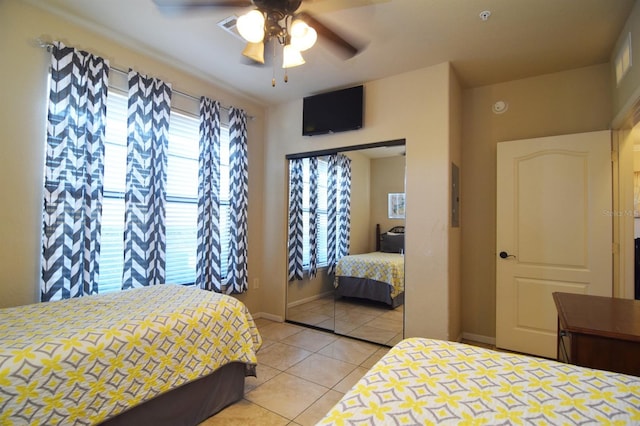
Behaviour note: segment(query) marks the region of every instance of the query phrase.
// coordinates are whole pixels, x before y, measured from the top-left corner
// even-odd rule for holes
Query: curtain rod
[[[37,46],[45,49],[50,52],[52,47],[53,47],[53,43],[40,40],[41,39],[36,39],[35,42]],[[200,102],[200,98],[196,96],[177,90],[172,89],[172,92],[185,97],[189,98],[198,102]],[[124,75],[128,75],[128,71],[123,70],[116,67],[109,66],[109,69]],[[220,103],[221,108],[228,111],[230,110],[231,106],[227,106]],[[253,120],[256,118],[250,115],[246,115],[248,119]]]

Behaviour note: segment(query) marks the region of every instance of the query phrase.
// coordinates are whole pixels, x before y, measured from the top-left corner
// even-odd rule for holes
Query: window
[[[199,120],[176,112],[172,111],[170,118],[167,155],[166,214],[166,282],[171,283],[184,284],[195,283],[195,277],[197,237],[199,145]]]
[[[198,189],[199,121],[196,117],[172,110],[170,120],[167,157],[166,211],[166,283],[191,284],[195,283],[196,269]],[[101,293],[121,290],[124,262],[124,232],[127,146],[127,96],[110,89],[107,104],[107,116],[105,142],[104,191],[99,281],[98,286]],[[225,276],[229,242],[227,220],[229,205],[229,145],[228,128],[223,125],[221,131],[221,216],[222,270]]]
[[[125,215],[124,200],[126,185],[126,165],[127,151],[126,147],[127,133],[127,97],[110,90],[107,99],[107,120],[105,128],[105,150],[102,221],[101,230],[100,270],[98,288],[101,293],[120,290],[122,281],[124,258],[124,219]]]
[[[318,208],[317,212],[318,218],[317,253],[318,253],[317,266],[327,266],[327,254],[328,190],[328,160],[325,158],[318,158]],[[303,266],[308,267],[310,263],[310,241],[309,236],[310,230],[310,163],[308,158],[303,160]]]

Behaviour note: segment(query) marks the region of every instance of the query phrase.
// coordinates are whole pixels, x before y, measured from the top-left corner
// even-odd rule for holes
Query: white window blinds
[[[198,171],[199,139],[199,118],[173,110],[170,119],[167,159],[166,210],[166,282],[177,284],[193,284],[195,280],[195,270],[197,239]],[[123,272],[124,198],[126,183],[127,97],[111,89],[108,96],[105,151],[104,199],[103,206],[102,237],[100,263],[99,288],[100,293],[120,290]],[[229,235],[227,221],[229,206],[229,145],[228,128],[223,125],[221,131],[221,216],[222,270],[225,276],[229,242]]]
[[[327,266],[327,223],[328,175],[328,162],[326,158],[318,158],[318,224],[317,247],[318,258],[317,260],[318,266]],[[310,217],[310,167],[308,158],[303,160],[303,265],[308,268],[310,261],[310,243],[309,239]]]

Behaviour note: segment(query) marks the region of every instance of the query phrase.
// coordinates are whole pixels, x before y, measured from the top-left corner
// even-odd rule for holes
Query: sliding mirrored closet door
[[[393,345],[403,338],[404,288],[404,204],[405,160],[404,140],[364,145],[345,151],[302,154],[297,158],[289,158],[290,171],[289,188],[290,200],[289,227],[301,226],[303,243],[300,247],[304,274],[292,274],[287,284],[287,301],[286,320],[343,335],[386,345]],[[316,257],[316,275],[310,278],[309,267],[312,254],[309,230],[312,226],[314,210],[317,224]],[[332,255],[327,241],[335,241],[336,248],[332,267]],[[317,193],[317,206],[311,199],[310,193]],[[317,185],[313,181],[314,169],[317,176]],[[334,224],[336,231],[332,234],[330,224]],[[335,214],[332,218],[332,196]],[[332,167],[337,170],[331,179]],[[351,181],[345,189],[345,180]],[[292,246],[290,241],[290,264]]]

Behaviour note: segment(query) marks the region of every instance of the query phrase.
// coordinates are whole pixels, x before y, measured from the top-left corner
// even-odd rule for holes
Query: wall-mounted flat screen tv
[[[359,129],[363,127],[363,97],[364,87],[361,85],[345,89],[310,96],[303,98],[303,121],[302,134],[306,136],[317,135]]]

